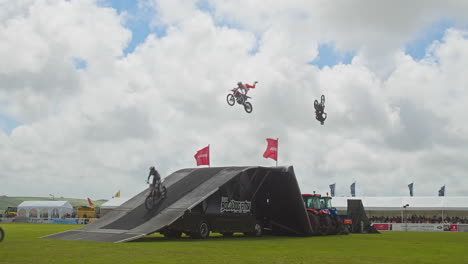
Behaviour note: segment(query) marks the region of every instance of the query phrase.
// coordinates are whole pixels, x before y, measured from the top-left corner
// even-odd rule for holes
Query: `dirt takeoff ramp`
[[[291,193],[276,206],[270,206],[273,210],[263,210],[263,214],[268,215],[284,206],[288,217],[277,216],[273,218],[280,226],[284,226],[298,234],[307,234],[310,229],[299,189],[292,167],[277,167],[273,168],[255,167],[215,167],[213,168],[195,168],[179,170],[165,178],[164,183],[167,189],[167,196],[153,210],[149,211],[145,208],[144,202],[150,190],[147,189],[115,209],[109,212],[100,219],[94,222],[74,230],[42,237],[47,238],[69,240],[78,240],[119,243],[134,240],[159,231],[169,226],[195,207],[217,192],[224,185],[239,181],[238,187],[246,186],[250,189],[256,190],[252,197],[257,195],[259,189],[268,188],[268,193],[276,191],[268,187],[259,188],[261,186],[279,186],[271,181],[275,179],[292,183],[292,190],[283,189],[277,193]],[[299,214],[292,223],[290,219],[290,211],[295,206]],[[253,184],[259,185],[258,188],[252,188]],[[271,184],[263,184],[268,181]]]

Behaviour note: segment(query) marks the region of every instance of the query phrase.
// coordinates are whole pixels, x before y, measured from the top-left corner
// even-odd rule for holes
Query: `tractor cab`
[[[324,209],[333,209],[332,206],[332,202],[331,204],[332,197],[331,197],[327,195],[328,196],[321,197],[320,200],[321,208]]]
[[[324,210],[326,210],[332,215],[336,215],[338,214],[335,208],[333,207],[331,202],[332,198],[330,195],[329,197],[327,192],[327,196],[321,197],[320,200],[320,208]]]
[[[302,196],[307,210],[319,210],[321,209],[320,205],[320,201],[321,195],[319,194],[315,194],[315,193],[313,194],[303,194]]]

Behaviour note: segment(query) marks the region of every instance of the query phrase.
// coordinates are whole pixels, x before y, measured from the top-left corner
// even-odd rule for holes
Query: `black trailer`
[[[180,237],[184,233],[194,238],[205,238],[209,236],[210,231],[230,236],[234,233],[243,233],[249,236],[261,236],[264,230],[271,233],[299,235],[308,234],[309,225],[300,193],[292,167],[268,168],[257,167],[244,170],[219,187],[205,199],[189,210],[185,211],[183,216],[159,232],[168,237]]]

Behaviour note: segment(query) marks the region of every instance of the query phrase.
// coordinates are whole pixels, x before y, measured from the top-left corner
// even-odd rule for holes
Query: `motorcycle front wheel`
[[[247,113],[251,113],[253,109],[253,108],[250,102],[245,102],[244,104],[244,108]]]
[[[231,106],[233,106],[235,103],[235,99],[233,95],[234,94],[228,94],[226,100],[227,98],[227,103]]]
[[[3,241],[5,234],[2,228],[0,226],[0,242]]]
[[[146,199],[145,202],[145,206],[147,210],[152,210],[154,206],[154,199],[153,195],[149,195]]]

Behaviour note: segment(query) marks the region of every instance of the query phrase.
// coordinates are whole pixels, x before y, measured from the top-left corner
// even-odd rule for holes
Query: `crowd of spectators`
[[[412,223],[426,223],[438,224],[442,223],[451,224],[468,224],[468,218],[456,217],[446,217],[442,218],[441,216],[435,216],[431,217],[412,215],[413,216],[404,217],[403,222]],[[402,223],[402,217],[400,216],[394,216],[390,217],[382,216],[373,216],[369,218],[372,223]]]

